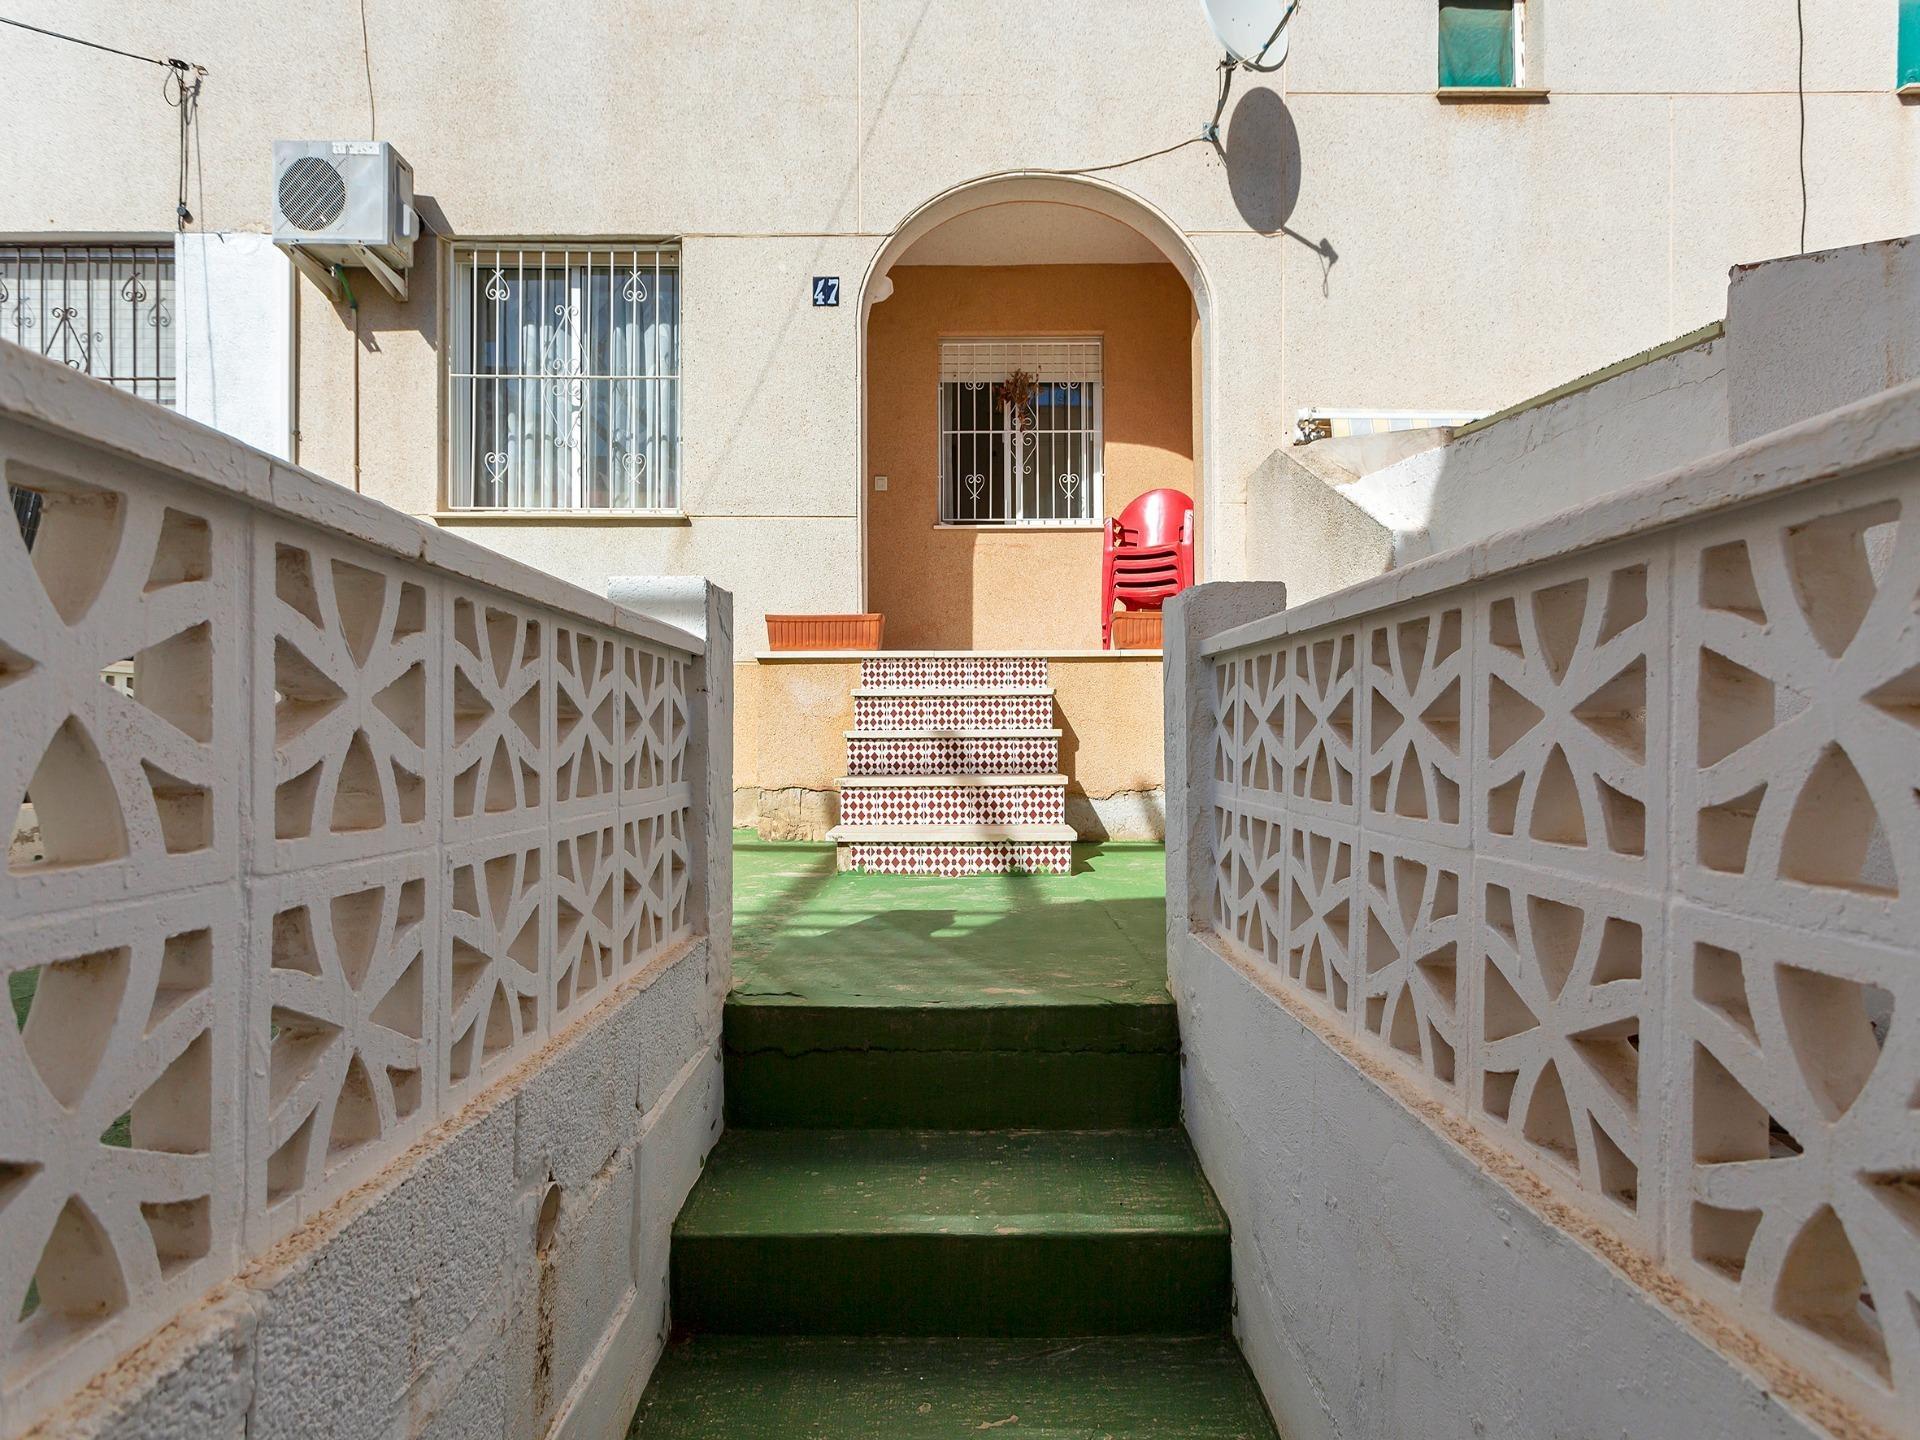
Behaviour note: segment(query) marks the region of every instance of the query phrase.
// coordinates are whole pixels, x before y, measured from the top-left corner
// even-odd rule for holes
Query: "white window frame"
[[[936,522],[940,528],[993,529],[1099,529],[1104,523],[1104,340],[1095,334],[1027,337],[941,337],[938,390],[938,504]],[[1037,406],[1018,442],[1010,406],[1000,401],[994,422],[986,427],[962,427],[948,409],[947,386],[955,384],[975,393],[1003,381],[1013,369],[1029,370],[1040,384],[1086,395],[1079,403],[1080,422],[1061,426],[1058,406],[1048,427],[1038,428]],[[951,442],[964,435],[991,436],[1000,449],[998,467],[988,464],[985,473],[959,462],[966,475],[955,473]],[[962,487],[988,478],[998,468],[1002,514],[987,518],[979,512],[980,485],[968,497]],[[1029,484],[1028,466],[1058,469],[1063,445],[1069,469],[1054,477],[1046,491],[1052,504],[1041,507],[1037,468]],[[1063,479],[1074,479],[1076,489],[1063,496],[1054,493]],[[1058,514],[1062,499],[1073,513]]]
[[[672,240],[601,242],[488,240],[453,244],[447,322],[447,417],[443,488],[446,512],[477,516],[683,517],[681,324],[684,308],[680,245]],[[481,306],[526,305],[524,287],[532,278],[542,289],[530,336],[520,336],[515,348],[531,344],[537,369],[502,370],[481,365],[478,350]],[[633,326],[626,342],[644,352],[624,363],[595,367],[591,355],[596,337],[590,291],[605,276],[610,326]],[[622,447],[610,416],[622,401],[630,424],[641,413],[646,431]],[[567,418],[518,437],[503,432],[507,411],[519,417]],[[481,434],[481,387],[495,386],[492,434]],[[565,298],[547,316],[548,275],[564,276]],[[499,403],[508,385],[523,387],[511,407]],[[489,503],[480,493],[490,480],[503,503]],[[513,441],[540,454],[516,462]],[[598,336],[610,356],[618,346],[610,330]],[[604,398],[610,412],[602,417],[595,401]],[[664,316],[659,308],[669,295],[671,308]]]

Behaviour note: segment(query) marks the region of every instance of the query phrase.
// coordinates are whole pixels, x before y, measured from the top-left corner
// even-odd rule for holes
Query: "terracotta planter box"
[[[881,644],[884,618],[880,613],[864,614],[794,615],[767,615],[769,650],[774,651],[878,650]]]
[[[1112,648],[1116,650],[1158,650],[1162,648],[1163,638],[1162,614],[1158,611],[1130,611],[1115,614],[1112,625]]]

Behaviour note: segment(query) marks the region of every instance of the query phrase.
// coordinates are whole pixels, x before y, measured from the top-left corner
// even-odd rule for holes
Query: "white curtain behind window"
[[[670,251],[470,251],[462,255],[455,320],[453,503],[481,508],[662,510],[678,505],[678,274]]]

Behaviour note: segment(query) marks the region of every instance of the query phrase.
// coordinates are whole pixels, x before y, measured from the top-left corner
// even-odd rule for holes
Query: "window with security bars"
[[[457,252],[452,318],[449,501],[451,508],[674,512],[680,504],[679,254],[673,246],[604,247],[464,248]]]
[[[176,400],[174,335],[175,257],[172,245],[104,244],[0,245],[0,337],[161,405],[172,407]],[[22,538],[31,549],[38,529],[42,504],[39,492],[10,486],[8,492]]]
[[[156,403],[171,407],[175,402],[175,259],[172,245],[74,244],[66,245],[0,245],[0,337]]]
[[[941,524],[1056,526],[1098,524],[1103,512],[1102,348],[1099,339],[943,340],[940,357],[940,520]]]

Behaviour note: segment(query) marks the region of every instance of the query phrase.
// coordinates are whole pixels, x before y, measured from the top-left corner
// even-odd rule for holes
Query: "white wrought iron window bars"
[[[0,245],[0,337],[169,408],[175,403],[175,343],[172,331],[175,302],[175,259],[172,245],[106,244]]]
[[[940,359],[940,524],[962,525],[1077,526],[1098,523],[1103,511],[1103,400],[1102,345],[1098,338],[1006,339],[942,340]],[[1032,377],[1031,390],[1023,397],[1011,394],[1007,382],[1016,371]]]
[[[175,256],[171,244],[62,244],[58,245],[0,245],[0,337],[170,409],[176,402],[176,363],[173,318],[175,303]],[[42,502],[38,491],[8,487],[20,533],[29,547],[35,542]]]
[[[677,248],[667,244],[615,247],[466,247],[457,251],[452,323],[450,508],[673,513],[679,507],[680,455],[679,384],[679,276]]]

